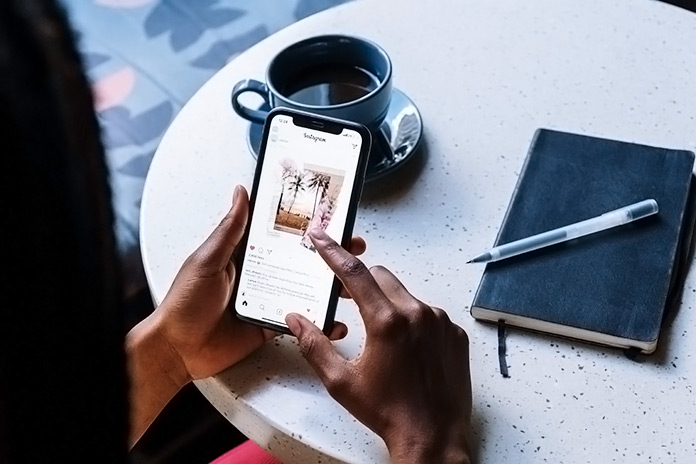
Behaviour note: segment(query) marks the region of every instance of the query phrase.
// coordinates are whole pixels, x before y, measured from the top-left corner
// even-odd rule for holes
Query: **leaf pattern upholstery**
[[[83,58],[85,69],[99,99],[97,105],[111,178],[118,244],[123,264],[126,295],[135,293],[146,285],[141,263],[138,239],[140,205],[145,177],[154,153],[164,132],[183,105],[202,84],[235,56],[269,35],[301,18],[347,1],[340,0],[60,0],[68,12]],[[135,78],[131,76],[130,70],[134,70]]]
[[[244,10],[223,7],[217,0],[199,0],[192,2],[186,2],[178,0],[162,0],[154,8],[147,17],[144,24],[145,31],[148,38],[156,37],[162,34],[168,33],[171,47],[174,52],[178,52],[197,42],[207,30],[221,28],[231,23],[245,14]]]
[[[193,66],[205,69],[217,70],[224,66],[230,59],[264,38],[268,36],[268,30],[266,26],[261,25],[241,35],[228,40],[220,40],[211,46],[208,51],[191,62]]]

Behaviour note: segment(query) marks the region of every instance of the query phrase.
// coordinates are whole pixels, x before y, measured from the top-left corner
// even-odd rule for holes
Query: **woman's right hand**
[[[338,353],[328,338],[312,323],[299,314],[290,314],[285,318],[289,328],[298,339],[302,353],[317,373],[331,395],[353,415],[385,440],[393,462],[424,463],[470,463],[469,437],[472,402],[468,339],[465,331],[452,322],[443,310],[431,307],[413,297],[391,272],[380,266],[368,270],[360,260],[342,248],[322,231],[312,231],[310,235],[319,253],[339,278],[347,292],[357,303],[366,328],[365,350],[354,360],[347,360]]]

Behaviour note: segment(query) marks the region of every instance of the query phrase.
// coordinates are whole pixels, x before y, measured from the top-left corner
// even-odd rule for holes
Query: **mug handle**
[[[268,90],[266,84],[260,82],[252,79],[246,79],[238,82],[232,89],[231,100],[232,106],[236,113],[242,117],[255,123],[264,124],[267,116],[269,112],[265,111],[251,109],[239,103],[238,99],[241,94],[245,92],[254,92],[261,96],[267,104],[269,103]]]

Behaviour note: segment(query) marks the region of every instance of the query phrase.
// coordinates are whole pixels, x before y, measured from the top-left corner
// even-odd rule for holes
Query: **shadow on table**
[[[661,0],[667,3],[668,3],[682,8],[692,12],[696,12],[696,1],[692,0]]]
[[[235,386],[234,393],[239,396],[245,396],[261,388],[263,384],[280,380],[288,389],[306,390],[307,385],[317,384],[317,388],[323,388],[319,382],[313,370],[300,354],[296,339],[290,336],[281,335],[258,350],[247,358],[231,368],[217,375],[224,382]]]
[[[470,436],[470,444],[471,462],[476,463],[480,463],[480,451],[482,447],[482,443],[486,441],[486,425],[491,418],[485,415],[486,411],[479,409],[474,409],[472,412],[471,422],[472,428]]]
[[[319,382],[315,373],[299,352],[296,340],[292,337],[282,336],[268,344],[233,368],[229,369],[217,377],[224,383],[230,383],[235,385],[234,393],[235,397],[253,396],[255,391],[263,389],[263,385],[281,378],[285,389],[296,392],[298,397],[305,396],[311,391],[324,392],[324,386]],[[485,410],[473,410],[472,417],[471,452],[474,458],[473,462],[477,462],[482,443],[486,441],[487,425],[492,418],[488,416],[489,412]],[[280,431],[275,432],[273,442],[276,447],[281,445],[284,440],[295,440]],[[342,420],[338,417],[336,421],[322,426],[335,428],[340,435]],[[337,346],[339,353],[351,359],[349,350],[339,342]],[[323,462],[335,462],[333,458],[325,455]],[[302,450],[296,448],[294,452],[298,453]],[[295,421],[304,420],[298,416]],[[380,440],[375,435],[374,440]],[[311,453],[320,453],[315,450]],[[373,439],[367,437],[363,439]]]
[[[531,338],[543,341],[548,348],[567,355],[569,359],[580,356],[580,348],[589,355],[599,356],[603,358],[613,358],[616,362],[633,363],[651,365],[657,368],[668,367],[670,362],[674,362],[669,356],[671,343],[676,343],[672,323],[676,310],[668,316],[669,321],[665,321],[661,330],[657,348],[655,352],[649,355],[640,354],[634,359],[629,358],[625,351],[621,348],[600,345],[574,339],[565,338],[549,334],[522,329],[510,326],[506,326],[508,342],[508,354],[511,354],[510,339],[514,338]],[[497,325],[484,322],[480,322],[490,329],[492,338],[496,337]],[[516,365],[508,359],[510,375],[514,377]],[[497,351],[493,354],[497,355]]]
[[[264,390],[268,384],[282,383],[283,395],[289,399],[295,397],[299,400],[307,395],[318,394],[325,391],[313,370],[300,354],[296,341],[293,337],[281,336],[267,344],[238,364],[218,375],[217,379],[226,385],[235,385],[232,393],[235,398],[253,398],[257,392]],[[272,425],[273,434],[263,439],[268,443],[261,444],[280,460],[289,459],[294,462],[312,462],[336,463],[340,462],[322,451],[315,449],[301,440],[301,433],[297,429],[292,433]],[[263,416],[269,413],[268,405],[264,405],[262,400],[259,404],[263,408],[253,413],[257,421],[264,421],[267,425],[274,422]],[[321,424],[326,427],[334,427],[340,435],[341,419],[330,419],[331,423]],[[217,408],[227,417],[231,417],[225,410],[224,402]],[[309,417],[299,416],[293,420],[298,425]],[[311,421],[315,422],[317,418],[312,416]],[[249,409],[248,404],[241,409]],[[273,407],[282,407],[282,403]],[[295,406],[288,405],[288,409]]]

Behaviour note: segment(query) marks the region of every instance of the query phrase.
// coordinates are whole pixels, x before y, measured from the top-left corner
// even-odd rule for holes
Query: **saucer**
[[[422,138],[423,130],[422,118],[417,108],[411,99],[398,89],[392,89],[392,97],[388,112],[379,129],[381,136],[377,135],[373,140],[366,176],[366,183],[385,176],[402,166],[410,159],[417,148]],[[248,133],[247,142],[253,156],[257,159],[263,131],[263,124],[251,123]],[[269,107],[265,102],[259,109],[265,111],[269,111]]]

